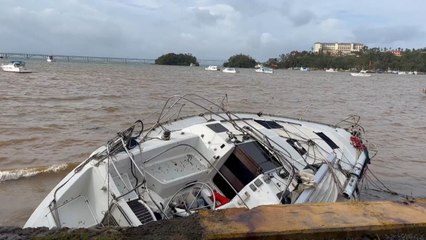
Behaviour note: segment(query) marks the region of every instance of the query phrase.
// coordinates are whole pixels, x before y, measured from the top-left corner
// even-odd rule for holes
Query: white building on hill
[[[328,53],[332,55],[347,55],[352,53],[353,52],[358,52],[362,50],[366,47],[364,44],[358,43],[327,43],[315,42],[313,48],[313,52],[316,53],[321,53],[326,54]]]

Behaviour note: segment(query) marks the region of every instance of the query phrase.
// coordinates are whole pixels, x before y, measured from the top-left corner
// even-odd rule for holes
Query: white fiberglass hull
[[[351,199],[357,198],[356,188],[369,161],[368,151],[362,140],[362,133],[356,124],[351,123],[348,130],[335,126],[277,116],[260,115],[249,113],[210,113],[178,119],[171,121],[159,122],[139,136],[126,138],[134,129],[126,130],[100,148],[62,180],[43,201],[27,221],[24,227],[90,227],[100,225],[135,226],[158,220],[187,216],[200,209],[249,208],[269,204],[293,204],[311,202],[335,202],[340,196]]]
[[[363,77],[370,77],[371,75],[372,74],[362,73],[351,73],[352,76]]]
[[[32,72],[24,68],[20,67],[16,67],[12,65],[8,64],[4,65],[1,66],[1,67],[3,71],[7,72],[24,73],[29,73]]]
[[[272,74],[273,73],[273,69],[259,68],[260,69],[256,69],[255,72],[262,73],[267,73]]]

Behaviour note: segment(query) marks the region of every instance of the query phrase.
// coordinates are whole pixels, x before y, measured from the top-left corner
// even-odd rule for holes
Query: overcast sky
[[[426,48],[426,0],[321,0],[201,0],[197,1],[175,0],[22,0],[0,0],[0,52],[13,52],[115,57],[130,57],[154,59],[166,53],[190,53],[199,59],[210,59],[223,60],[240,53],[249,55],[260,62],[294,50],[311,50],[314,42],[357,42],[365,44],[369,47],[406,48]]]

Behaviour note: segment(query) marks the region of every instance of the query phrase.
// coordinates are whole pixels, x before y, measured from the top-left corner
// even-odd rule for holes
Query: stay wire
[[[365,174],[366,178],[366,185],[370,184],[376,188],[367,188],[367,185],[366,188],[366,189],[374,191],[387,193],[393,195],[398,196],[404,199],[414,199],[414,197],[406,195],[407,194],[402,194],[392,190],[385,185],[368,167],[366,170],[367,172],[368,170],[368,174]]]

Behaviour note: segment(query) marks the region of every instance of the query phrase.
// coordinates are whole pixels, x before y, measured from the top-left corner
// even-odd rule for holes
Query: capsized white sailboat
[[[155,125],[145,130],[143,121],[137,121],[134,125],[117,135],[95,151],[60,182],[47,196],[35,210],[23,227],[80,228],[109,225],[118,226],[136,226],[159,220],[188,216],[200,209],[251,208],[268,204],[293,204],[315,202],[332,202],[345,199],[358,199],[357,189],[370,160],[373,156],[371,148],[364,136],[364,130],[359,124],[359,117],[352,116],[336,125],[331,125],[279,116],[263,114],[232,112],[223,104],[216,104],[198,95],[186,95],[170,97],[161,111]],[[191,105],[197,108],[196,115],[181,117],[182,113],[191,113],[185,108]]]

